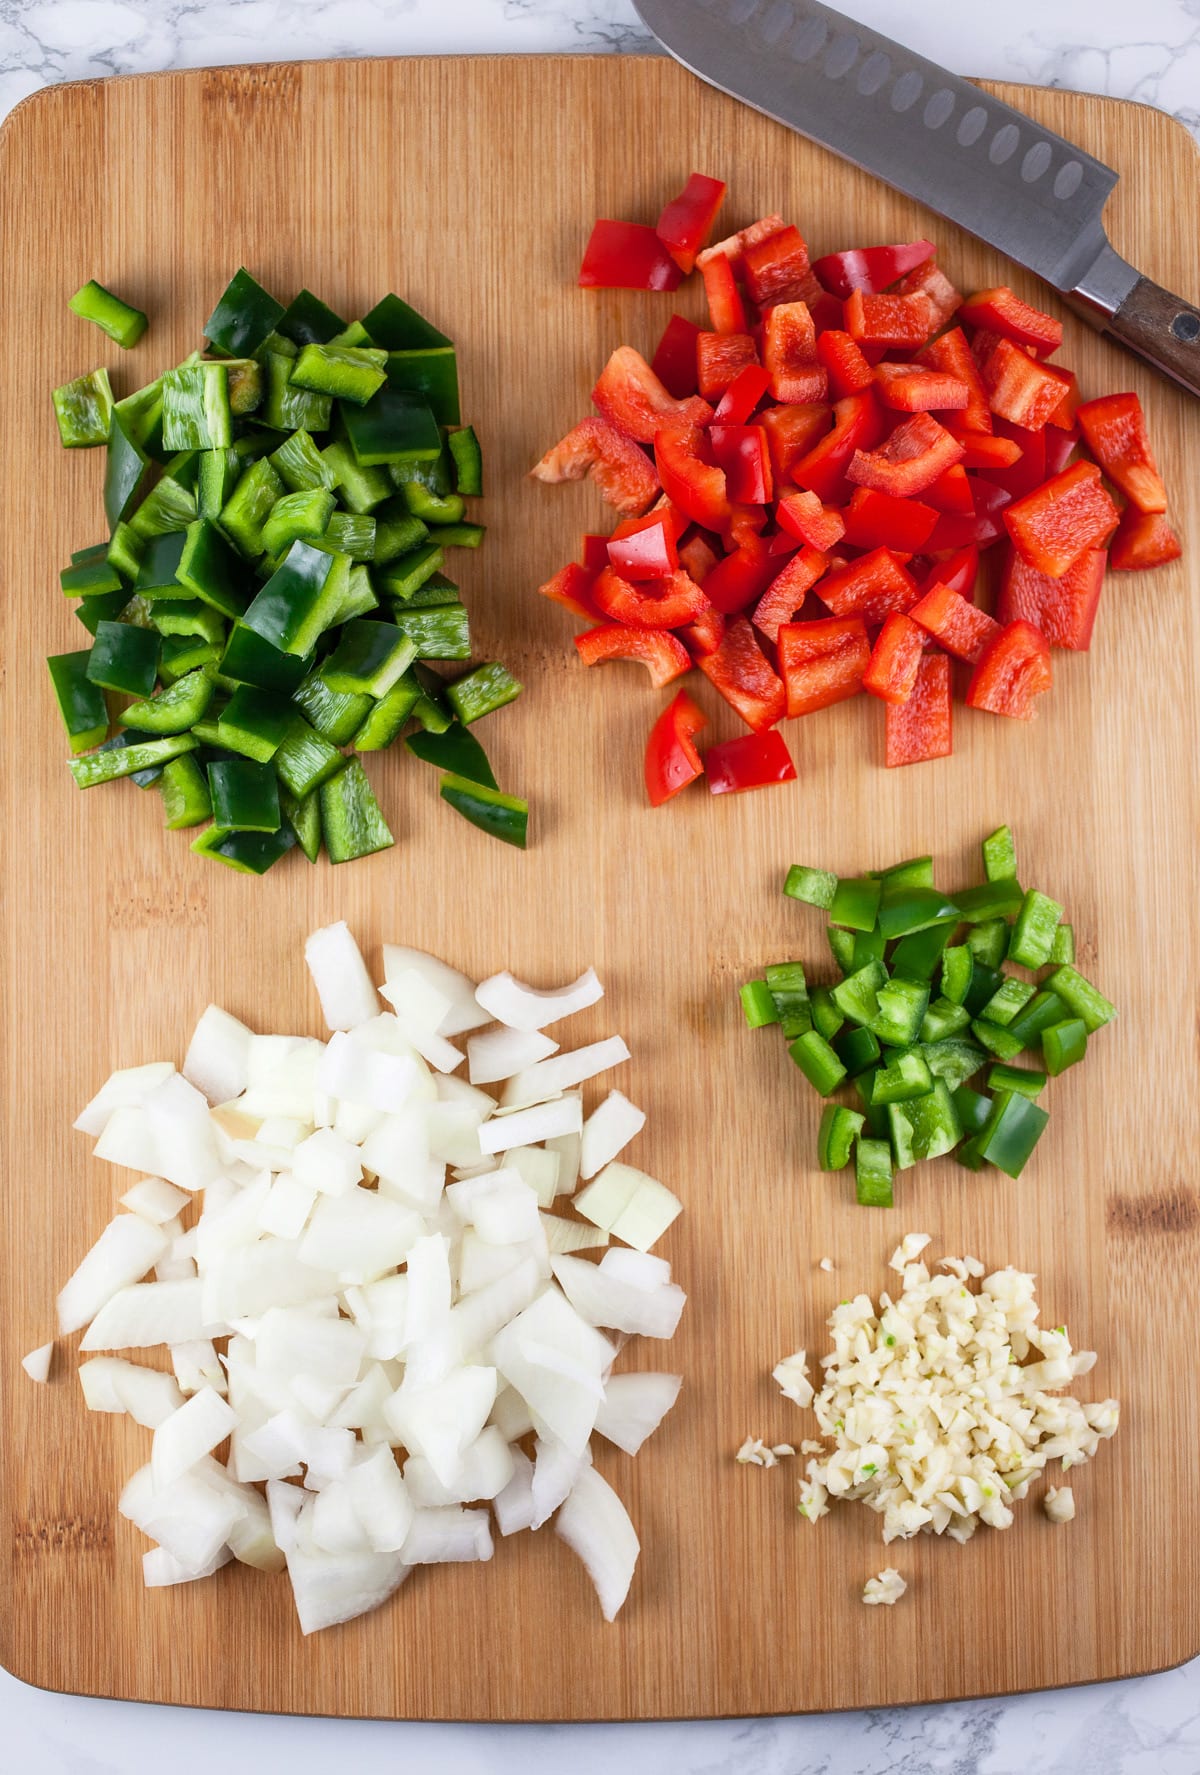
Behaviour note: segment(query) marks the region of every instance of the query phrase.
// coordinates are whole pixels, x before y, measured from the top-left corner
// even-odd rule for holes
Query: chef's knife
[[[1104,203],[1119,177],[1107,166],[976,86],[814,0],[633,0],[646,26],[683,65],[715,86],[841,155],[953,221],[1045,279],[1100,329],[1111,334],[1193,394],[1200,394],[1200,310],[1139,274],[1110,245],[1103,224]],[[1176,223],[1195,233],[1195,211],[1190,208]]]

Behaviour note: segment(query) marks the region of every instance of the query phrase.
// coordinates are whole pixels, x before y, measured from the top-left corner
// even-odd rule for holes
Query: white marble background
[[[569,1764],[573,1775],[599,1775],[616,1767],[633,1775],[929,1775],[1200,1775],[1200,1666],[1200,1660],[1175,1671],[1122,1683],[994,1701],[754,1722],[578,1727],[478,1727],[305,1720],[200,1713],[47,1695],[0,1673],[0,1775],[132,1775],[166,1759],[171,1774],[323,1775],[331,1764],[352,1765],[356,1775],[392,1775],[398,1765],[442,1775],[511,1775]],[[0,115],[48,81],[277,58],[442,52],[637,51],[647,42],[628,0],[0,0]],[[960,72],[1080,89],[1140,100],[1173,111],[1200,136],[1200,0],[924,0],[842,0],[846,11]]]

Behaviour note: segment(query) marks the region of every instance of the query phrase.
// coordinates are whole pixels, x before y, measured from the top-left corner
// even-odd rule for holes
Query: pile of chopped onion
[[[502,1537],[550,1522],[586,1565],[609,1621],[626,1600],[640,1547],[623,1503],[592,1465],[592,1432],[634,1455],[676,1401],[681,1379],[668,1373],[612,1373],[621,1344],[631,1335],[669,1339],[686,1300],[652,1247],[681,1209],[668,1188],[617,1159],[646,1117],[615,1090],[584,1118],[581,1087],[629,1055],[617,1036],[563,1054],[545,1029],[603,996],[592,970],[560,992],[538,992],[502,972],[480,985],[422,952],[387,945],[378,993],[344,922],[314,933],[305,951],[331,1034],[328,1042],[254,1031],[213,1005],[200,1017],[181,1073],[166,1061],[114,1073],[74,1124],[96,1138],[95,1154],[140,1175],[57,1299],[61,1335],[86,1327],[80,1380],[90,1409],[125,1413],[154,1433],[149,1460],[126,1483],[118,1508],[156,1544],[143,1557],[146,1585],[171,1585],[207,1576],[232,1559],[289,1575],[304,1633],[345,1621],[382,1603],[418,1565],[491,1559],[494,1525]],[[171,1373],[109,1352],[166,1348]],[[48,1346],[25,1362],[35,1380],[49,1372]]]

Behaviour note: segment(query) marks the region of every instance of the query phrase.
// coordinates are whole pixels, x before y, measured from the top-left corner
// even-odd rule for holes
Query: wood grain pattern
[[[6,521],[3,528],[4,1038],[0,1658],[25,1681],[85,1693],[246,1708],[407,1717],[607,1719],[825,1709],[992,1693],[1141,1672],[1181,1660],[1200,1644],[1200,1574],[1192,1506],[1197,1435],[1197,917],[1197,407],[1067,314],[1065,352],[1089,392],[1136,386],[1142,395],[1187,552],[1180,566],[1111,581],[1090,657],[1055,657],[1056,690],[1032,727],[961,712],[954,759],[893,774],[881,769],[882,712],[861,701],[789,728],[800,781],[767,794],[714,801],[698,790],[658,813],[642,805],[640,754],[660,698],[634,668],[578,669],[566,616],[531,593],[606,516],[591,488],[545,489],[523,472],[580,414],[604,355],[623,340],[651,350],[670,301],[573,287],[582,240],[596,215],[652,216],[693,165],[728,175],[730,225],[777,206],[820,251],[932,229],[963,288],[1012,277],[1002,260],[836,160],[657,60],[513,57],[227,69],[49,89],[19,107],[2,134]],[[114,1513],[119,1484],[145,1456],[146,1434],[122,1420],[85,1416],[66,1350],[48,1388],[31,1387],[15,1362],[49,1333],[53,1295],[127,1181],[93,1161],[69,1121],[111,1066],[174,1054],[210,998],[268,1029],[321,1029],[300,943],[315,924],[346,916],[374,960],[384,938],[424,945],[481,974],[503,964],[548,985],[594,961],[609,989],[578,1037],[620,1028],[635,1053],[621,1084],[652,1112],[639,1159],[679,1188],[688,1210],[663,1244],[692,1300],[670,1358],[688,1377],[680,1407],[636,1462],[604,1446],[597,1460],[628,1500],[645,1552],[621,1621],[605,1627],[576,1560],[550,1533],[501,1544],[492,1565],[419,1574],[383,1612],[304,1642],[285,1585],[237,1568],[175,1592],[141,1590],[141,1537]],[[103,359],[124,391],[188,351],[229,272],[242,261],[282,293],[304,282],[350,314],[396,286],[459,341],[466,403],[487,447],[489,541],[461,570],[481,654],[510,660],[529,690],[486,734],[501,779],[532,797],[537,841],[525,857],[487,841],[439,806],[425,767],[388,755],[370,767],[400,841],[392,852],[341,871],[290,863],[259,884],[201,863],[162,825],[158,800],[125,787],[76,793],[40,658],[80,640],[54,578],[69,549],[102,535],[99,458],[57,449],[48,390]],[[767,959],[821,954],[820,920],[781,900],[782,869],[796,859],[854,871],[930,849],[951,887],[975,871],[978,838],[1002,818],[1015,823],[1028,877],[1066,901],[1082,939],[1081,962],[1123,1008],[1079,1074],[1054,1083],[1051,1130],[1020,1184],[938,1163],[903,1175],[894,1212],[864,1212],[812,1163],[818,1108],[775,1042],[744,1031],[733,986]],[[1037,1270],[1046,1314],[1102,1354],[1091,1384],[1126,1404],[1120,1436],[1077,1476],[1078,1522],[1052,1529],[1031,1501],[1010,1533],[891,1549],[912,1587],[897,1610],[863,1610],[859,1586],[886,1562],[875,1516],[847,1508],[810,1531],[793,1513],[795,1471],[739,1469],[730,1456],[747,1433],[798,1440],[806,1428],[768,1379],[772,1362],[801,1343],[820,1353],[826,1312],[845,1292],[884,1285],[886,1254],[909,1227],[934,1233],[938,1247]],[[1195,149],[1164,115],[1109,101],[1021,89],[1004,93],[1126,174],[1110,206],[1114,244],[1167,287],[1194,288]],[[66,296],[92,274],[151,311],[149,338],[127,359],[67,313]],[[735,730],[700,685],[718,735]]]

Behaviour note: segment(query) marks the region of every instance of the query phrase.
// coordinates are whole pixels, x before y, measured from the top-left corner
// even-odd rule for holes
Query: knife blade
[[[1102,212],[1119,175],[1102,162],[971,83],[815,0],[633,0],[645,25],[677,60],[707,82],[833,151],[956,223],[1049,282],[1097,328],[1110,333],[1192,394],[1200,395],[1200,310],[1143,276],[1111,247]]]

